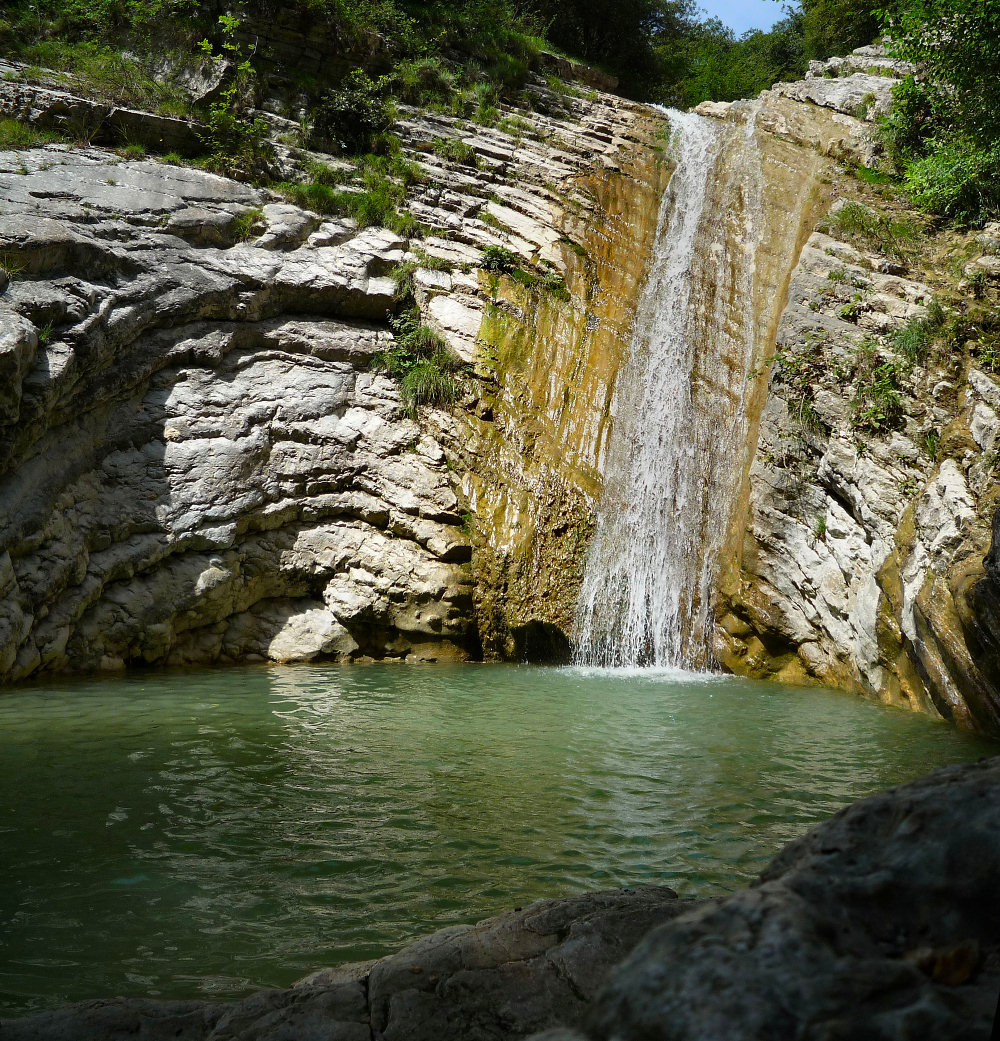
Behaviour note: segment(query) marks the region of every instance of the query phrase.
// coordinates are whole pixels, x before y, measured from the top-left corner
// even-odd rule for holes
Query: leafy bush
[[[204,54],[216,61],[228,60],[235,66],[235,72],[216,100],[211,103],[204,121],[206,127],[200,136],[211,154],[206,165],[217,171],[228,175],[261,176],[274,156],[274,150],[268,139],[268,123],[252,113],[255,99],[255,74],[236,37],[241,24],[238,18],[223,14],[218,19],[222,53],[215,55],[210,41],[206,37],[199,45]]]
[[[918,81],[910,74],[894,86],[892,92],[893,103],[889,113],[879,120],[879,135],[889,157],[900,168],[914,158],[923,154],[926,141],[935,135],[944,132],[949,122],[947,91],[924,80]]]
[[[1000,4],[982,0],[903,0],[894,11],[881,12],[892,54],[919,64],[921,79],[907,78],[894,91],[894,106],[882,125],[889,155],[905,175],[904,184],[915,202],[932,213],[964,223],[979,222],[1000,212],[1000,40]]]
[[[947,97],[947,106],[955,120],[955,129],[987,148],[1000,139],[1000,57],[1000,6],[992,0],[903,0],[881,14],[891,53],[921,65],[926,80]]]
[[[518,257],[511,250],[498,246],[488,246],[483,250],[481,266],[487,271],[498,274],[513,272],[518,266]]]
[[[964,223],[974,223],[1000,212],[1000,143],[989,149],[982,148],[969,141],[957,137],[933,142],[926,156],[911,162],[906,169],[904,183],[907,191],[917,204],[930,212]]]
[[[337,89],[327,92],[314,109],[311,137],[319,146],[336,147],[349,154],[371,152],[377,139],[388,132],[395,121],[395,110],[389,98],[390,78],[383,76],[374,81],[363,69],[354,69]]]
[[[850,201],[831,214],[822,225],[823,229],[853,243],[902,259],[907,259],[921,235],[921,229],[912,221],[905,219],[896,219],[872,209],[859,202]]]

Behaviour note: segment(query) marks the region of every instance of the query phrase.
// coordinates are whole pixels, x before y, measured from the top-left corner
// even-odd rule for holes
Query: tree
[[[879,22],[870,0],[802,0],[804,43],[807,57],[817,59],[846,54],[858,47],[872,42],[879,34]]]
[[[653,97],[664,80],[670,78],[672,55],[679,51],[696,25],[697,8],[695,0],[536,0],[534,5],[551,41],[568,52],[605,67],[619,78],[623,90],[635,96]]]
[[[923,66],[923,78],[937,85],[948,84],[953,95],[953,107],[958,129],[984,144],[993,144],[1000,138],[1000,0],[908,0],[902,8],[879,11],[890,41],[890,53]]]
[[[904,172],[906,187],[915,201],[930,211],[969,224],[1000,214],[1000,0],[906,0],[904,6],[880,13],[888,37],[890,53],[918,64],[918,76],[907,77],[894,91],[894,106],[883,126],[891,155]]]

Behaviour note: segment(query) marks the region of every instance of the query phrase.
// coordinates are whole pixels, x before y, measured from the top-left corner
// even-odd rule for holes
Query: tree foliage
[[[894,89],[894,106],[881,127],[891,157],[904,176],[904,182],[913,199],[928,211],[969,224],[1000,213],[1000,6],[997,0],[906,0],[901,6],[880,12],[892,54],[916,63],[920,75],[908,77]]]
[[[882,11],[882,17],[888,34],[892,53],[922,66],[925,81],[938,86],[947,84],[952,97],[953,116],[961,131],[982,143],[991,143],[1000,138],[1000,2],[996,0],[910,0],[900,9]]]
[[[801,74],[805,64],[802,16],[799,10],[792,10],[768,32],[750,32],[739,38],[716,18],[697,26],[690,36],[684,63],[684,75],[679,81],[677,93],[679,102],[686,106],[696,105],[704,100],[728,101],[755,95],[780,80],[791,79]]]

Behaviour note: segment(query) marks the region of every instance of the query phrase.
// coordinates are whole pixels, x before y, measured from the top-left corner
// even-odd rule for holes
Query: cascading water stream
[[[655,254],[638,308],[630,358],[620,376],[612,406],[613,428],[603,468],[604,488],[577,609],[577,663],[589,665],[703,668],[711,663],[709,638],[712,581],[747,451],[745,394],[757,336],[753,311],[754,260],[761,203],[761,170],[752,117],[744,128],[670,110],[676,168],[661,207]]]

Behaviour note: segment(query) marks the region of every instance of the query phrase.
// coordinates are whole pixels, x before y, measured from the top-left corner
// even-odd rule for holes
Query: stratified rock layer
[[[113,667],[132,662],[283,660],[369,655],[461,656],[473,641],[467,542],[441,448],[403,413],[394,384],[369,370],[372,355],[392,341],[384,323],[394,288],[387,271],[403,256],[402,242],[390,233],[326,223],[288,207],[263,207],[259,192],[209,174],[149,162],[113,163],[105,153],[53,148],[7,157],[0,239],[12,279],[1,299],[5,329],[0,357],[8,371],[2,417],[0,668],[14,678],[42,669]],[[284,232],[282,248],[237,242],[257,219]]]
[[[946,319],[972,302],[961,300],[945,269],[958,261],[983,296],[997,301],[1000,270],[991,233],[953,245],[930,242],[920,218],[830,166],[815,182],[831,217],[799,244],[770,348],[751,375],[767,388],[753,396],[758,422],[743,503],[732,518],[732,543],[718,580],[714,649],[717,660],[734,672],[789,682],[817,681],[954,721],[964,727],[1000,736],[1000,620],[986,563],[997,496],[996,452],[1000,443],[1000,385],[978,358],[976,344],[918,345],[905,354],[900,337],[933,336],[918,329],[935,297],[946,300]],[[767,90],[757,103],[757,126],[856,164],[876,164],[879,149],[869,121],[890,102],[892,86],[908,68],[872,47],[816,66],[807,80]],[[889,381],[893,416],[865,425],[863,398],[875,380]],[[838,217],[848,205],[869,222],[867,234],[845,231]],[[743,118],[744,104],[710,107],[710,113],[731,120]]]
[[[585,284],[575,270],[586,250],[561,229],[570,198],[582,241],[643,190],[654,215],[663,176],[648,145],[660,120],[652,112],[602,96],[561,96],[539,84],[554,114],[537,117],[531,131],[465,130],[451,117],[407,113],[397,129],[428,177],[407,200],[410,212],[435,230],[411,253],[411,243],[389,232],[319,217],[245,185],[196,170],[65,145],[0,154],[0,375],[0,678],[17,679],[41,671],[205,662],[380,658],[438,660],[480,655],[482,628],[499,654],[507,650],[508,614],[543,633],[567,618],[565,603],[538,601],[529,582],[477,617],[473,593],[499,573],[512,536],[530,546],[550,513],[507,511],[508,498],[527,503],[538,466],[545,466],[556,498],[582,502],[575,462],[546,450],[543,461],[495,416],[517,412],[517,424],[545,424],[579,370],[580,335],[590,327],[589,299],[608,291],[605,270]],[[490,284],[474,270],[486,246],[502,245],[570,281],[568,300],[536,288],[525,305],[567,331],[547,357],[547,378],[528,402],[504,403],[525,386],[520,361],[485,368],[478,341],[484,312],[522,286]],[[404,409],[396,382],[372,370],[373,358],[395,342],[388,320],[399,306],[390,274],[402,261],[415,264],[414,287],[423,318],[480,377],[466,380],[466,413]],[[613,346],[611,372],[625,346],[618,336],[642,279],[645,256],[624,221],[606,253],[608,273],[625,256],[631,283],[614,294],[619,324],[599,335]],[[476,151],[475,166],[444,160],[434,150],[445,139]],[[13,79],[0,92],[12,105],[27,88]],[[598,394],[581,403],[586,419],[606,406]],[[479,525],[471,523],[476,504],[490,501]],[[557,654],[566,636],[552,628]],[[563,594],[572,602],[572,567]],[[471,564],[474,527],[478,564]]]

